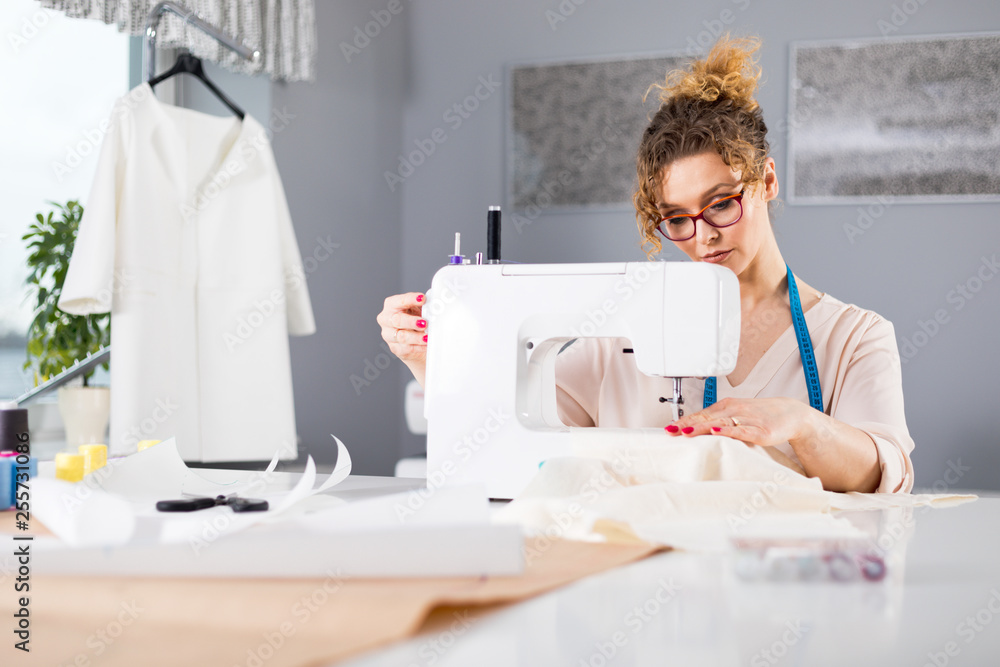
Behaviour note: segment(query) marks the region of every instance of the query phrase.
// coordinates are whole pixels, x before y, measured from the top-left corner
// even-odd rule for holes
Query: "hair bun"
[[[756,54],[761,44],[758,38],[731,38],[728,33],[720,38],[704,59],[692,61],[689,69],[671,71],[667,76],[665,85],[659,87],[661,103],[679,97],[691,98],[711,102],[722,98],[731,100],[738,106],[752,111],[758,106],[754,96],[762,71],[757,64]]]
[[[704,59],[695,60],[683,69],[670,72],[663,83],[652,86],[659,91],[661,106],[652,116],[640,142],[636,157],[637,187],[633,197],[637,223],[643,238],[643,246],[650,258],[663,247],[657,229],[661,216],[659,204],[663,179],[668,178],[670,165],[679,159],[703,153],[715,152],[734,173],[739,172],[742,184],[754,191],[764,183],[768,172],[769,147],[763,114],[754,96],[761,74],[756,57],[761,42],[755,37],[733,38],[727,33],[720,38]]]

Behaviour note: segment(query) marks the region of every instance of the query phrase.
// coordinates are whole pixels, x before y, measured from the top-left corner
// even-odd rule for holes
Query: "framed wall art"
[[[1000,33],[828,42],[795,43],[791,46],[788,128],[788,166],[789,202],[806,204],[903,201],[926,202],[971,202],[1000,200]]]
[[[537,214],[548,209],[630,207],[635,185],[635,156],[641,134],[660,103],[655,89],[642,101],[651,85],[663,82],[668,71],[682,67],[690,58],[682,55],[654,55],[627,58],[513,65],[507,69],[508,88],[511,92],[507,109],[506,159],[507,200],[517,210]]]

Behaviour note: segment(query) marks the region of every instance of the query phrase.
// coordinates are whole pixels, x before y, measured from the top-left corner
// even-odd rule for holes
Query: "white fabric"
[[[112,335],[110,448],[113,453],[131,453],[140,439],[176,437],[183,458],[204,461],[267,460],[280,448],[284,459],[297,456],[288,335],[309,335],[316,330],[299,252],[279,175],[264,128],[251,116],[220,118],[160,103],[144,83],[119,100],[114,106],[59,305],[66,313],[85,314],[112,311]]]
[[[892,324],[877,314],[825,294],[804,313],[814,348],[826,414],[868,433],[877,450],[882,474],[879,492],[908,492],[913,488],[914,476],[910,453],[915,445],[907,429],[904,410],[900,361]],[[626,339],[580,339],[558,356],[556,372],[557,394],[561,418],[567,425],[634,428],[663,427],[672,420],[672,405],[658,402],[658,396],[672,396],[672,379],[648,377],[636,369],[633,354],[622,354],[622,347],[632,347]],[[725,376],[718,378],[717,398],[791,397],[810,404],[794,329],[790,325],[765,353],[742,382],[734,388]],[[682,383],[686,413],[700,411],[703,403],[704,379],[685,378]],[[798,464],[797,456],[787,441],[774,447]]]
[[[663,438],[659,430],[574,429],[574,456],[547,460],[524,492],[494,516],[500,523],[518,523],[532,532],[554,537],[597,541],[605,539],[608,521],[646,541],[685,549],[724,550],[732,537],[766,537],[786,539],[832,539],[865,537],[865,533],[834,513],[839,510],[855,511],[926,505],[944,507],[976,499],[969,495],[937,495],[837,493],[823,490],[819,478],[808,478],[775,458],[773,448],[749,447],[741,442],[721,436],[700,436],[683,440]]]
[[[171,12],[161,15],[158,25],[156,43],[158,48],[185,48],[198,57],[218,63],[232,71],[248,74],[268,73],[272,79],[290,81],[315,79],[317,49],[314,0],[241,0],[237,3],[226,0],[180,0],[180,4],[232,37],[261,52],[261,60],[255,64],[237,54],[201,30],[187,23]],[[136,36],[145,34],[148,13],[160,0],[39,0],[42,7],[63,11],[71,18],[97,19],[107,24],[116,24],[121,32]]]

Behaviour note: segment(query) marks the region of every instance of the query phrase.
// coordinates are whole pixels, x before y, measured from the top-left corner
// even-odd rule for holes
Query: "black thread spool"
[[[15,404],[11,404],[15,407],[0,407],[0,452],[18,452],[18,446],[27,446],[29,442],[28,411],[22,408],[17,408]],[[30,453],[23,450],[19,453]]]
[[[489,206],[488,211],[487,250],[487,264],[496,264],[500,263],[501,253],[501,210],[500,206]]]

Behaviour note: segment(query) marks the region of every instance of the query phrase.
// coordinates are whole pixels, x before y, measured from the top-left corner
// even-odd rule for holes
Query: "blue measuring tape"
[[[804,316],[796,283],[790,267],[786,264],[789,297],[792,317],[802,364],[809,395],[810,406],[823,413],[822,394],[814,351]],[[715,377],[705,379],[703,408],[707,408],[717,402],[717,381]]]

